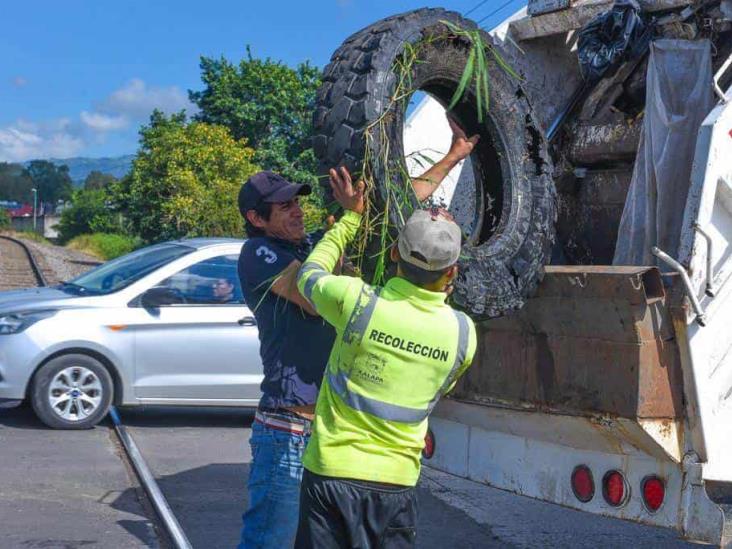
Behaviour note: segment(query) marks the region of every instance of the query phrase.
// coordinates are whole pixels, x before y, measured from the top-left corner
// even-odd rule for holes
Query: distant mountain
[[[124,155],[124,156],[105,158],[95,158],[77,157],[65,159],[46,159],[57,165],[65,165],[69,167],[69,173],[71,178],[75,185],[81,185],[89,173],[95,170],[104,173],[110,174],[118,178],[120,178],[128,173],[135,155]],[[30,162],[25,162],[24,166]]]

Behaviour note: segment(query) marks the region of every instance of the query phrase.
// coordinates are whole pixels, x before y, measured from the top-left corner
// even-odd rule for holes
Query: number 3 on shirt
[[[256,250],[256,254],[258,257],[263,255],[265,256],[264,261],[268,264],[272,264],[276,262],[278,258],[276,254],[270,249],[263,245]]]

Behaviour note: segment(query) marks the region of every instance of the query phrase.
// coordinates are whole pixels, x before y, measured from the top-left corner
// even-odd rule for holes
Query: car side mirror
[[[162,306],[185,303],[185,301],[179,292],[165,287],[155,287],[149,289],[142,294],[140,298],[140,304],[146,309],[153,309]]]

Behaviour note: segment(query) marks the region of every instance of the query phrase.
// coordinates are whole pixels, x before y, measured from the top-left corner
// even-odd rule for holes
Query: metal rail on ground
[[[0,235],[0,238],[10,241],[20,246],[25,252],[30,262],[32,271],[37,281],[37,285],[43,287],[47,286],[47,282],[30,249],[27,244],[20,240],[6,235]]]
[[[114,426],[114,430],[120,441],[141,483],[166,531],[177,549],[193,549],[191,544],[173,513],[157,483],[132,437],[121,422],[119,414],[113,405],[109,413]],[[43,287],[47,286],[47,282],[30,249],[24,242],[9,236],[0,235],[1,238],[14,242],[23,248],[26,253],[39,286]]]
[[[123,446],[145,491],[150,499],[156,512],[161,520],[167,532],[177,549],[193,549],[186,535],[173,513],[164,496],[132,437],[121,422],[120,417],[115,407],[111,407],[109,414],[112,420],[115,431]]]

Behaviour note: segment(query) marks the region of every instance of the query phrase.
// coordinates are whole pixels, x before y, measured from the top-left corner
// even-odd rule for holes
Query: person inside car
[[[213,298],[216,303],[229,303],[233,301],[234,295],[234,284],[229,280],[225,278],[218,278],[213,285]]]

